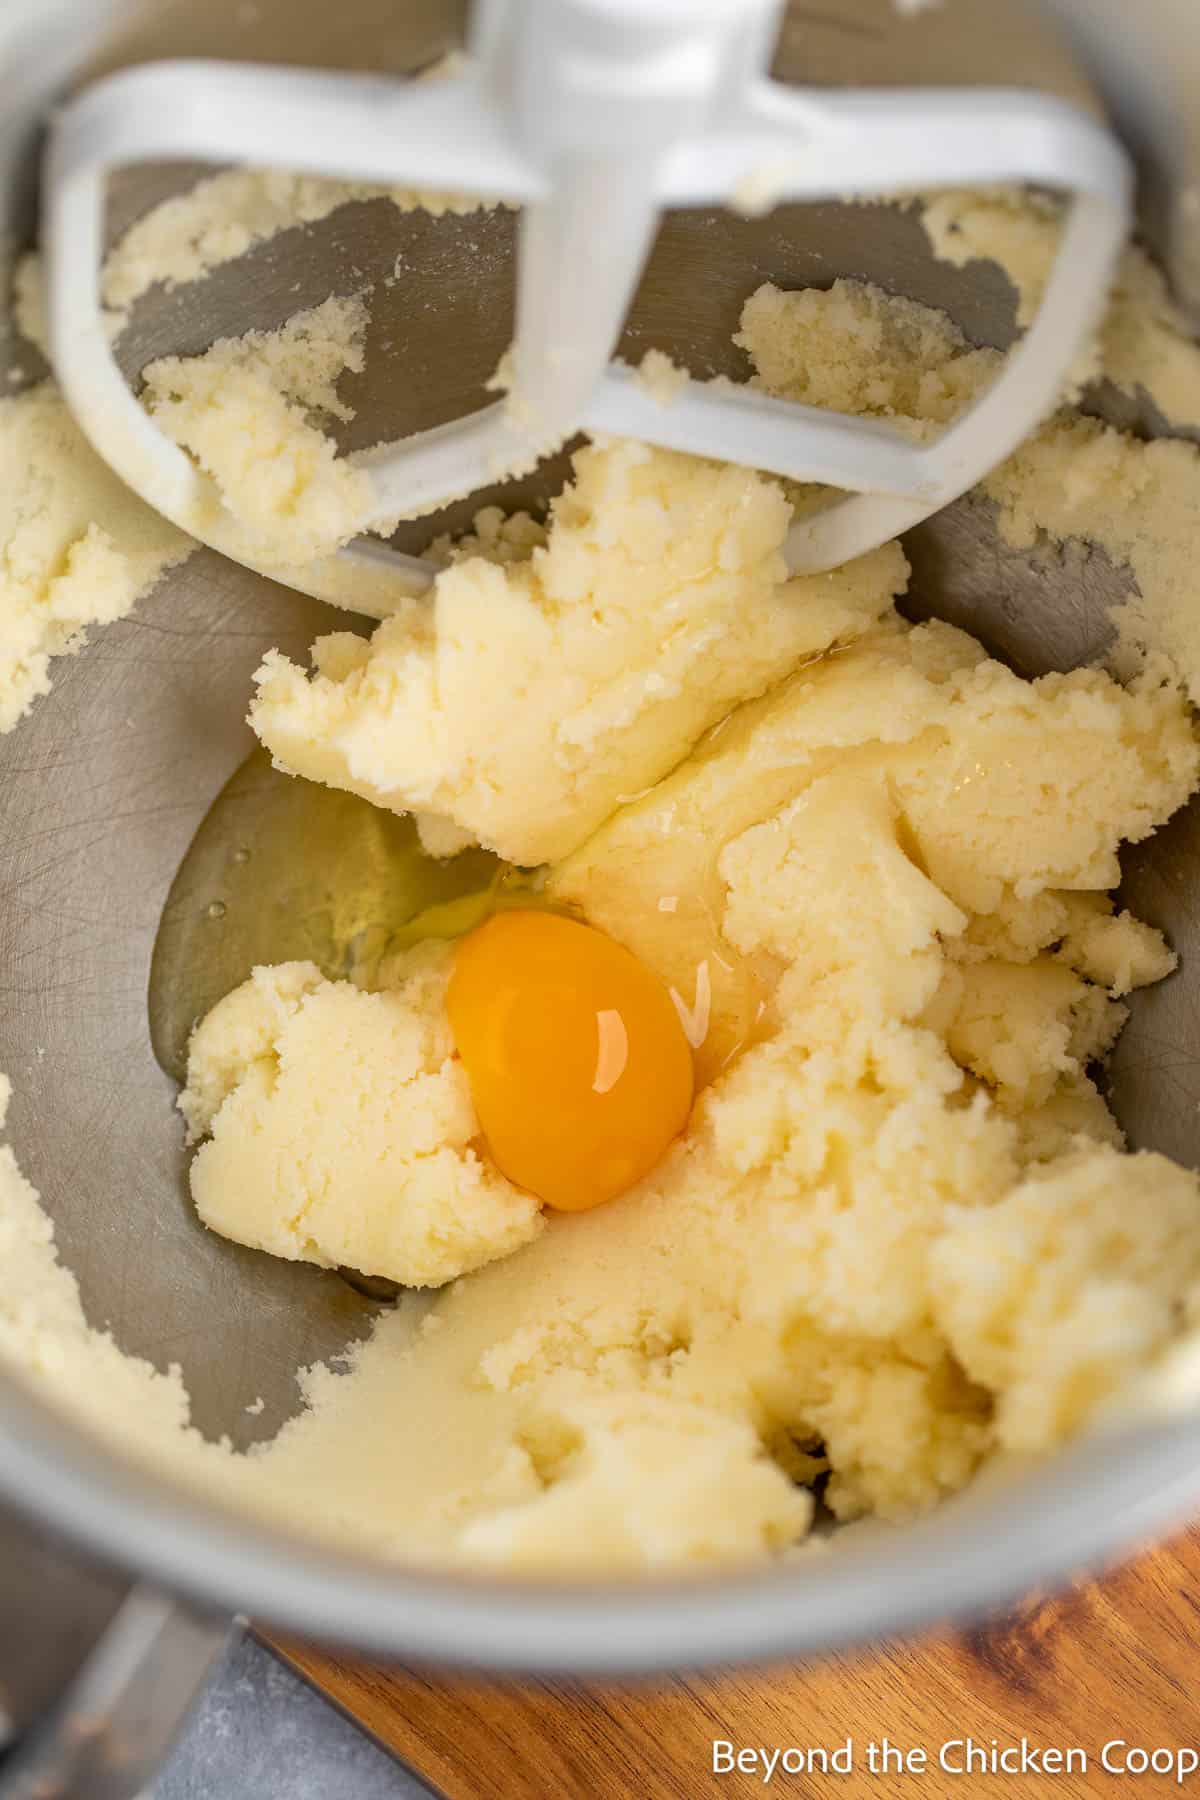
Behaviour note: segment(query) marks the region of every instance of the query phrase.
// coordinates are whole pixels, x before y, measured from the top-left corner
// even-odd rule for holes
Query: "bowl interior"
[[[296,1368],[332,1356],[368,1329],[378,1303],[333,1273],[249,1252],[204,1230],[191,1208],[175,1085],[152,1054],[147,1003],[152,951],[171,883],[205,812],[254,744],[244,719],[253,668],[272,645],[301,660],[322,630],[346,628],[347,617],[200,550],[128,619],[97,633],[80,656],[57,664],[54,691],[0,747],[0,1065],[14,1080],[10,1135],[53,1220],[64,1261],[78,1274],[89,1319],[159,1367],[180,1363],[200,1430],[243,1444],[272,1435],[297,1406]],[[347,448],[436,423],[484,402],[486,381],[511,337],[513,216],[501,209],[437,222],[372,201],[273,240],[196,288],[145,297],[119,350],[131,377],[157,354],[198,351],[223,334],[270,327],[333,293],[373,286],[366,372],[343,384],[357,416],[342,432]],[[933,261],[914,216],[902,207],[784,206],[760,221],[696,210],[665,220],[620,348],[632,360],[656,346],[701,375],[748,373],[732,339],[743,299],[764,279],[797,288],[851,275],[944,308],[975,342],[1005,345],[1013,336],[1013,291],[999,268],[976,264],[960,270]],[[1013,552],[999,540],[988,505],[969,496],[909,535],[912,617],[939,616],[963,626],[1024,674],[1069,668],[1098,654],[1110,634],[1107,613],[1130,579],[1092,547]],[[1138,996],[1108,1075],[1113,1106],[1132,1143],[1200,1164],[1200,921],[1195,902],[1200,812],[1195,802],[1125,862],[1125,895],[1137,914],[1162,928],[1182,956],[1178,974]],[[566,457],[553,458],[532,475],[399,531],[400,547],[421,548],[434,528],[461,528],[482,499],[539,507],[562,485]],[[202,173],[179,165],[130,170],[113,185],[112,231]],[[1102,391],[1088,401],[1102,411],[1118,404]]]
[[[346,618],[201,550],[129,619],[97,634],[80,657],[59,663],[53,692],[0,747],[0,831],[6,873],[0,953],[7,1002],[0,1020],[0,1064],[15,1080],[11,1135],[55,1222],[65,1260],[78,1273],[90,1319],[111,1326],[124,1349],[183,1368],[201,1428],[243,1441],[272,1433],[296,1405],[295,1368],[334,1353],[368,1326],[373,1303],[334,1274],[249,1252],[206,1232],[192,1213],[174,1084],[154,1061],[146,1019],[150,957],[169,886],[207,807],[254,744],[244,720],[252,670],[273,644],[302,660],[313,637]],[[509,339],[513,216],[501,210],[438,222],[376,202],[354,205],[311,230],[287,232],[194,290],[147,296],[121,349],[131,373],[162,352],[198,350],[227,332],[274,325],[334,291],[375,283],[366,370],[343,389],[358,411],[346,439],[361,445],[483,403],[485,382]],[[913,214],[899,207],[786,207],[759,221],[692,212],[667,219],[625,334],[626,355],[660,347],[700,373],[746,374],[732,337],[743,297],[764,278],[799,287],[852,273],[945,307],[975,340],[1003,344],[1012,334],[1012,289],[994,265],[954,270],[932,260]],[[987,505],[968,498],[911,534],[912,612],[950,618],[1026,674],[1073,666],[1098,652],[1108,633],[1106,611],[1128,580],[1098,552],[1011,551],[998,540]],[[1132,1140],[1194,1162],[1200,1157],[1200,1018],[1192,879],[1199,814],[1193,806],[1128,860],[1129,900],[1182,951],[1181,973],[1137,998],[1110,1077],[1117,1111]],[[114,198],[118,220],[195,177],[195,170],[140,170]],[[562,482],[565,457],[488,497],[539,507]],[[428,520],[401,532],[413,545],[428,539]],[[465,522],[470,502],[443,515],[450,526]]]

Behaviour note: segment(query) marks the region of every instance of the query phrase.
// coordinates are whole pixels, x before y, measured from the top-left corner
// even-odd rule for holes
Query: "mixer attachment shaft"
[[[824,570],[871,549],[957,497],[1006,456],[1055,405],[1074,360],[1097,321],[1129,221],[1131,177],[1124,151],[1100,124],[1067,103],[1031,91],[980,89],[825,90],[781,85],[766,75],[781,3],[777,0],[481,0],[462,67],[429,82],[196,60],[143,65],[92,85],[58,115],[47,150],[46,185],[50,352],[68,402],[97,451],[149,503],[193,535],[250,566],[263,566],[211,480],[147,415],[115,365],[100,290],[106,179],[111,168],[149,159],[207,159],[427,189],[450,189],[519,204],[516,328],[503,399],[454,421],[363,452],[352,459],[371,476],[372,504],[361,528],[422,513],[532,465],[578,431],[623,435],[848,491],[823,511],[794,523],[785,550],[795,572]],[[884,423],[780,401],[750,389],[692,381],[666,406],[613,355],[663,208],[727,204],[751,212],[784,201],[893,195],[994,183],[1032,183],[1070,196],[1059,252],[1037,314],[990,387],[933,441],[916,444]],[[317,597],[386,612],[390,596],[424,587],[432,566],[367,542],[278,576]]]

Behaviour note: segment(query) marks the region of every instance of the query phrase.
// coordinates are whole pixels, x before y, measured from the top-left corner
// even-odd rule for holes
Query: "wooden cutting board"
[[[1099,1763],[1103,1745],[1116,1738],[1146,1749],[1200,1750],[1200,1534],[1199,1528],[1097,1581],[1082,1582],[1053,1598],[1035,1597],[1012,1614],[975,1629],[797,1667],[632,1686],[466,1680],[408,1669],[367,1666],[290,1643],[275,1647],[451,1800],[698,1800],[707,1795],[949,1796],[1000,1795],[1200,1794],[1200,1768],[1180,1785],[1172,1773],[1107,1773]],[[712,1741],[775,1748],[843,1745],[852,1738],[854,1766],[849,1774],[777,1772],[764,1788],[762,1770],[714,1774]],[[937,1766],[942,1746],[970,1737],[987,1751],[992,1743],[1081,1750],[1087,1767],[957,1774]],[[925,1750],[927,1766],[871,1773],[867,1747],[885,1738],[902,1751]],[[945,1751],[951,1765],[963,1762],[962,1749]]]

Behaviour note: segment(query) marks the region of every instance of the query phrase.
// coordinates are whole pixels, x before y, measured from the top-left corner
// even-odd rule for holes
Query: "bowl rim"
[[[366,1654],[484,1672],[623,1677],[776,1661],[846,1649],[938,1624],[968,1622],[1012,1602],[1035,1586],[1063,1584],[1180,1521],[1200,1500],[1200,1419],[1145,1420],[1082,1441],[956,1511],[954,1498],[917,1523],[849,1545],[727,1572],[585,1583],[426,1570],[335,1547],[267,1523],[126,1458],[42,1398],[13,1370],[0,1367],[0,1488],[17,1507],[111,1565],[147,1578],[210,1613],[247,1614],[265,1626]]]

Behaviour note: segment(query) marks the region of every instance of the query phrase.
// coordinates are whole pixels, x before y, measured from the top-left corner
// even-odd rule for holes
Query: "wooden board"
[[[1200,1534],[1199,1529],[1094,1582],[1084,1582],[1051,1599],[1035,1598],[1012,1614],[977,1629],[799,1667],[626,1687],[470,1680],[358,1664],[290,1643],[277,1648],[451,1800],[699,1800],[711,1794],[890,1796],[1058,1795],[1200,1793],[1200,1768],[1180,1785],[1173,1773],[1109,1774],[1099,1765],[1102,1746],[1115,1738],[1143,1748],[1200,1749]],[[833,1747],[853,1739],[855,1766],[849,1774],[777,1772],[764,1788],[762,1770],[714,1774],[712,1741],[727,1740],[739,1747]],[[937,1766],[941,1746],[969,1736],[977,1743],[1082,1749],[1087,1770],[952,1773]],[[929,1766],[903,1774],[870,1772],[867,1746],[886,1737],[902,1750],[925,1749]],[[952,1748],[948,1760],[961,1764],[964,1752]]]

